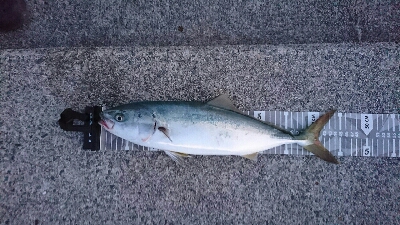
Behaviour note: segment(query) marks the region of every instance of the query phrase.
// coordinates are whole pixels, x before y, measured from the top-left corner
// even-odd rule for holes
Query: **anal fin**
[[[164,150],[165,153],[173,159],[176,163],[181,164],[184,162],[183,158],[186,157],[191,157],[190,155],[183,153],[170,151]]]
[[[254,152],[256,153],[246,154],[248,155],[242,155],[242,157],[255,161],[256,161],[258,156],[258,152]]]

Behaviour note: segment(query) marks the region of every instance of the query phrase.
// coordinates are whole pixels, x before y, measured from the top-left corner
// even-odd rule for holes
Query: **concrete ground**
[[[381,42],[398,42],[400,38],[400,2],[391,0],[374,1],[366,0],[349,1],[277,0],[266,1],[262,0],[240,1],[218,0],[211,1],[207,0],[192,1],[188,0],[169,0],[157,1],[129,0],[97,0],[93,1],[57,0],[53,1],[43,0],[32,0],[27,2],[28,11],[24,28],[16,32],[3,34],[0,43],[0,48],[16,48],[104,46],[158,46],[185,45],[196,46],[223,45],[288,44]]]
[[[0,224],[323,224],[400,224],[400,158],[340,157],[341,165],[332,165],[312,156],[263,155],[255,162],[238,157],[198,156],[187,159],[185,165],[177,165],[162,152],[118,151],[91,152],[82,149],[82,134],[60,130],[57,123],[60,113],[67,107],[82,111],[85,106],[104,103],[111,106],[138,100],[206,100],[227,92],[240,110],[324,111],[333,107],[342,112],[399,113],[400,83],[399,4],[391,2],[370,3],[362,0],[356,4],[333,2],[323,4],[309,1],[296,4],[278,1],[268,2],[254,1],[239,3],[216,2],[178,3],[167,1],[155,4],[136,1],[109,2],[98,0],[93,3],[65,1],[38,1],[27,2],[30,19],[21,30],[0,34]]]

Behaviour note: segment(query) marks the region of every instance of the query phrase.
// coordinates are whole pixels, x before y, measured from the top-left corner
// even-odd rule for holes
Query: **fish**
[[[272,148],[286,144],[298,144],[318,157],[330,163],[339,164],[338,160],[323,146],[319,140],[320,131],[334,114],[336,110],[331,110],[320,117],[306,129],[298,135],[294,135],[290,132],[280,127],[245,114],[235,107],[226,93],[207,102],[193,101],[145,101],[129,103],[105,110],[100,115],[99,124],[106,130],[119,137],[136,144],[162,150],[175,161],[179,163],[184,162],[184,158],[193,155],[232,155],[241,156],[255,161],[259,153]]]

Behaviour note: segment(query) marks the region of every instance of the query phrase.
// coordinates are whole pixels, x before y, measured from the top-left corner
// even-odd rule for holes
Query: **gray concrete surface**
[[[120,1],[114,0],[79,1],[69,0],[61,1],[34,0],[26,2],[29,12],[27,22],[21,30],[0,35],[0,48],[74,47],[88,46],[154,46],[187,45],[192,46],[236,44],[287,44],[361,42],[400,42],[400,2],[391,0],[373,1],[368,0],[346,1],[319,1],[307,0],[303,1],[281,0],[264,1],[260,0],[252,1],[229,1],[225,0],[211,1],[206,0],[194,1],[149,1],[127,0]]]
[[[258,223],[279,224],[400,224],[400,158],[341,157],[341,165],[331,165],[312,156],[263,155],[255,162],[238,157],[197,156],[187,159],[186,166],[179,166],[161,152],[117,151],[91,152],[82,150],[82,134],[62,131],[57,124],[60,112],[68,107],[81,111],[85,106],[103,103],[111,106],[135,100],[205,100],[227,92],[240,109],[324,111],[332,107],[344,112],[399,113],[400,45],[391,43],[370,44],[326,44],[273,46],[263,45],[196,47],[151,47],[55,48],[0,51],[1,90],[0,107],[0,224],[254,224]]]

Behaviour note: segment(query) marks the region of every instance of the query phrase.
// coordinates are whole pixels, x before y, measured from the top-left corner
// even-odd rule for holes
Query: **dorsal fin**
[[[229,98],[227,94],[223,94],[208,102],[206,103],[208,104],[217,107],[222,108],[233,111],[237,112],[242,113],[239,109],[236,108]]]

